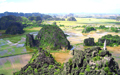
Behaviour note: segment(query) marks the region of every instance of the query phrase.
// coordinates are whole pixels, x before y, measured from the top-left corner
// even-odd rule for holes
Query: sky
[[[0,0],[0,13],[7,12],[5,11],[12,12],[16,12],[31,13],[35,12],[44,13],[120,13],[120,0]]]

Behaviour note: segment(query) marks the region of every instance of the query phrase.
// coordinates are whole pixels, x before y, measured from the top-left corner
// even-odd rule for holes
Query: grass
[[[17,59],[16,61],[15,59],[15,63],[20,63],[20,60]]]
[[[20,55],[27,54],[33,54],[35,52],[29,52],[25,53],[19,53],[15,54],[11,55],[13,54],[8,55],[0,56],[0,58],[4,58],[7,57]]]
[[[103,24],[108,25],[112,24],[110,25],[116,24],[114,25],[119,25],[120,22],[117,21],[112,19],[103,19],[89,18],[76,18],[77,21],[56,21],[57,25],[62,25],[69,26],[82,25],[89,24],[90,26],[90,24],[94,25],[92,24],[97,25],[95,24],[99,25]],[[44,21],[44,23],[51,22],[51,23],[55,21],[46,21],[48,22]]]
[[[29,30],[30,31],[35,30],[39,31],[42,27],[34,27],[36,28],[32,27],[34,28],[24,28],[24,30]]]
[[[9,75],[13,75],[13,72],[18,71],[20,70],[18,69],[11,69],[11,62],[7,61],[4,65],[4,68],[2,64],[2,68],[0,65],[0,74]]]
[[[5,70],[7,69],[0,69],[0,74],[9,75],[13,75],[13,71],[12,73],[13,69]]]
[[[77,46],[80,45],[83,45],[83,43],[74,44]]]
[[[25,33],[21,34],[12,35],[8,34],[2,34],[2,36],[0,36],[0,39],[9,40],[13,43],[16,43],[21,40],[22,37],[26,38],[26,34],[30,33],[31,32],[38,32],[40,30],[40,26],[39,28],[37,27],[36,29],[36,27],[32,29],[26,28],[24,29]],[[9,37],[9,38],[8,39],[8,37]]]
[[[0,51],[8,50],[7,53],[3,54],[5,55],[0,55],[0,58],[2,58],[6,57],[19,55],[32,53],[36,50],[35,49],[28,47],[22,47],[18,48],[20,47],[17,48],[16,46],[12,46],[10,47],[8,46],[10,45],[3,45],[5,46],[1,46],[1,50]],[[23,51],[23,49],[26,49],[26,52]],[[13,54],[8,54],[10,52]],[[8,47],[9,47],[8,49],[5,48]],[[13,48],[14,50],[12,53]]]
[[[4,67],[11,67],[11,63],[12,62],[8,61],[4,63]]]
[[[8,45],[3,45],[2,47],[1,45],[0,51],[2,51],[6,49],[6,48],[10,46]]]
[[[5,33],[5,30],[0,30],[0,33]]]

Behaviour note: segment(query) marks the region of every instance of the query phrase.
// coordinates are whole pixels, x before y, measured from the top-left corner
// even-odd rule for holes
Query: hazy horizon
[[[86,13],[85,14],[91,13],[89,14],[93,13],[114,14],[119,14],[120,12],[120,1],[118,0],[113,0],[115,1],[111,0],[71,0],[73,1],[69,0],[41,0],[43,1],[39,0],[0,0],[0,13],[3,13],[7,11],[10,12],[17,12],[21,13],[19,12],[26,13],[84,13],[82,14]]]

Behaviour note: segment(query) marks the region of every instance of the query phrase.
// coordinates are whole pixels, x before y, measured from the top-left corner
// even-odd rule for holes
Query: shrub
[[[90,70],[90,66],[88,64],[87,67],[85,70],[89,72]]]
[[[54,67],[53,65],[49,65],[49,68],[47,69],[50,69]]]
[[[97,30],[93,27],[87,27],[83,29],[82,33],[87,33],[91,31],[95,31]]]
[[[72,64],[72,59],[70,58],[68,62],[71,66]]]

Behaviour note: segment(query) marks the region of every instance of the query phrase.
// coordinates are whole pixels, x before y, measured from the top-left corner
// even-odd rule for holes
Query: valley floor
[[[70,41],[70,44],[74,46],[76,50],[82,50],[89,47],[93,47],[91,46],[83,46],[83,41],[85,38],[92,37],[96,40],[94,41],[97,42],[99,38],[105,35],[110,34],[115,35],[119,35],[120,37],[120,33],[111,32],[107,32],[103,30],[91,31],[93,32],[83,34],[82,32],[83,28],[82,27],[78,27],[74,28],[72,28],[79,25],[83,25],[87,24],[91,25],[95,26],[93,25],[98,25],[98,27],[101,23],[107,25],[112,25],[110,26],[114,25],[119,26],[118,22],[117,22],[114,20],[105,20],[101,19],[103,20],[93,19],[92,17],[91,21],[90,21],[86,23],[89,19],[90,18],[83,19],[77,18],[78,22],[61,21],[57,21],[58,27],[61,24],[66,26],[60,27],[64,32],[64,33],[70,35],[66,38]],[[10,50],[14,52],[12,53],[10,54],[16,53],[20,53],[22,54],[21,51],[21,50],[25,50],[25,52],[27,51],[29,52],[34,51],[32,49],[24,47],[25,46],[21,46],[17,47],[17,45],[13,45],[7,44],[6,40],[8,40],[12,42],[20,44],[24,44],[25,42],[25,40],[19,43],[17,42],[19,41],[23,38],[25,38],[27,33],[30,33],[36,35],[37,33],[41,28],[42,27],[35,27],[31,28],[27,28],[23,29],[27,32],[22,35],[11,36],[12,35],[7,36],[9,35],[4,35],[0,36],[0,38],[2,38],[0,41],[0,56],[4,56],[2,55],[1,55],[3,52],[6,57],[6,55],[10,55],[8,52]],[[12,75],[13,72],[18,71],[24,66],[26,65],[32,56],[32,54],[24,54],[23,55],[12,56],[3,58],[0,58],[0,74],[2,74],[2,73],[6,75]],[[64,52],[51,52],[52,55],[55,56],[56,61],[61,62],[59,63],[64,63],[68,61],[70,57],[71,58],[72,58],[71,51],[66,52],[62,51]],[[107,46],[107,50],[111,52],[116,61],[119,63],[119,68],[120,66],[120,45],[117,47],[111,47]],[[48,22],[51,23],[55,21],[48,21],[46,23]],[[1,31],[0,33],[3,34],[4,32],[5,31]],[[4,38],[2,37],[9,37],[9,36],[12,38]],[[11,49],[13,48],[14,50]],[[92,24],[93,23],[95,24]],[[6,51],[7,50],[7,53]]]

